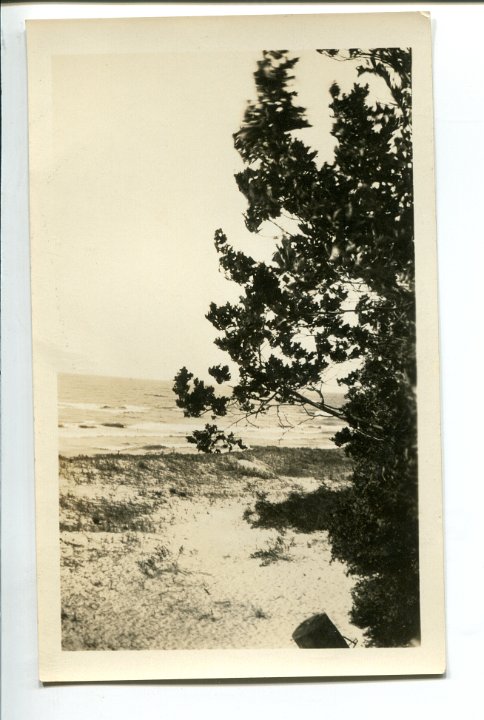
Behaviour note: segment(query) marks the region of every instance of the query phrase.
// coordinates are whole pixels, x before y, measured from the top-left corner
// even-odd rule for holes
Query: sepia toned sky
[[[238,287],[221,276],[213,243],[213,232],[221,226],[232,243],[258,257],[269,257],[274,248],[275,228],[264,227],[261,238],[247,232],[242,217],[246,204],[232,177],[242,166],[231,136],[240,126],[246,101],[254,95],[253,73],[260,53],[223,51],[144,54],[60,55],[52,57],[53,127],[51,173],[47,192],[49,233],[55,241],[56,298],[62,342],[61,371],[170,379],[183,364],[202,376],[208,365],[228,359],[212,345],[215,332],[204,316],[211,301],[221,302],[238,297]],[[333,62],[314,52],[304,52],[296,69],[298,102],[307,108],[312,128],[299,132],[300,137],[320,152],[320,161],[331,157],[333,143],[328,106],[330,99],[328,88],[335,79],[346,89],[356,78],[353,64]]]

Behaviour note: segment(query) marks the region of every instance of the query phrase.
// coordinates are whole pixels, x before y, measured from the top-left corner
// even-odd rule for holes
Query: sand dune
[[[326,612],[344,635],[362,645],[362,632],[349,623],[351,581],[341,563],[330,563],[330,548],[325,530],[306,533],[289,528],[253,528],[244,515],[258,497],[280,502],[292,492],[311,492],[321,484],[321,477],[281,475],[257,458],[241,462],[225,457],[210,459],[173,455],[155,457],[72,458],[61,462],[61,524],[63,649],[154,649],[277,648],[295,647],[291,634],[299,623],[314,613]],[[345,468],[337,470],[337,456],[333,451],[325,482],[335,485],[342,482]]]

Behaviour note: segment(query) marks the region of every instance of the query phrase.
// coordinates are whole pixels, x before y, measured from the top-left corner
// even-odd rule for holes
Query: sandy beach
[[[104,455],[60,458],[60,493],[62,640],[64,650],[259,648],[296,648],[291,636],[298,624],[315,613],[326,612],[344,636],[353,643],[363,645],[362,632],[348,622],[353,581],[339,562],[330,563],[330,548],[324,528],[324,510],[348,483],[349,466],[341,451],[285,448],[261,448],[230,455],[204,456],[169,453],[154,455]],[[304,507],[301,517],[306,518],[309,505],[318,529],[311,532],[298,521],[298,507]]]

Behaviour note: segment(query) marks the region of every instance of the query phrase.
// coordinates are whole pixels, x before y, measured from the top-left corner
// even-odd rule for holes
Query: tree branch
[[[332,407],[323,402],[319,403],[314,401],[295,390],[291,391],[292,396],[300,402],[307,404],[319,410],[346,422],[350,422],[348,418],[344,413]],[[354,431],[370,439],[380,442],[384,441],[384,437],[380,437],[361,429],[359,425],[353,427]],[[377,430],[382,430],[384,429],[378,426]],[[373,433],[373,428],[370,429]]]
[[[314,401],[295,390],[291,390],[291,395],[300,402],[307,404],[317,409],[335,417],[342,420],[347,421],[347,417],[342,413],[336,409],[330,406],[323,402],[318,402]]]

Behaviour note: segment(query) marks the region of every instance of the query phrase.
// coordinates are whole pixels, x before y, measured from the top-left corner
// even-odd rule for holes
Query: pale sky
[[[213,346],[214,330],[204,316],[211,300],[221,303],[238,296],[239,288],[220,275],[212,235],[220,226],[233,244],[254,255],[270,256],[275,241],[249,234],[241,217],[246,205],[233,176],[242,166],[231,135],[239,128],[247,99],[254,96],[253,73],[261,53],[203,52],[54,56],[52,63],[53,87],[53,143],[52,174],[46,212],[49,233],[56,239],[55,266],[57,305],[64,352],[61,371],[170,379],[183,364],[202,376],[210,364],[227,361],[227,357]],[[296,67],[298,103],[308,108],[308,118],[315,127],[300,132],[300,137],[320,152],[320,160],[330,157],[334,139],[330,136],[329,87],[334,79],[347,89],[356,77],[351,63],[336,63],[314,52],[305,53]]]

